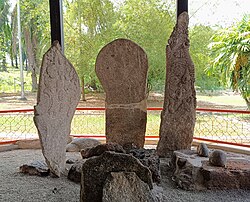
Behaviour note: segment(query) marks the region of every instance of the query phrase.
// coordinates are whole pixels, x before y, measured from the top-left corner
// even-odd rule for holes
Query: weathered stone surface
[[[44,56],[43,59],[41,68],[39,86],[37,100],[37,104],[35,107],[35,112],[34,121],[37,128],[42,147],[42,151],[48,166],[53,174],[57,176],[64,172],[66,159],[66,146],[68,137],[70,133],[70,127],[73,116],[80,97],[80,88],[79,79],[75,70],[71,63],[68,61],[62,53],[58,42],[53,44],[53,45]]]
[[[217,166],[224,167],[226,164],[227,159],[226,157],[226,153],[224,151],[220,150],[216,150],[212,152],[209,157],[209,161],[212,165]]]
[[[34,162],[20,166],[20,172],[23,173],[31,175],[45,176],[48,176],[50,173],[50,171],[48,167],[45,162],[39,161],[34,161]]]
[[[40,140],[38,139],[33,139],[31,140],[18,140],[16,143],[17,146],[18,144],[18,148],[21,149],[41,149],[41,147]]]
[[[133,155],[135,157],[139,159],[141,163],[149,168],[152,174],[152,176],[153,182],[160,183],[161,179],[160,172],[160,161],[159,157],[154,149],[147,149],[142,148],[138,149],[131,149],[128,153]]]
[[[101,144],[98,140],[90,138],[77,138],[73,139],[68,145],[67,143],[66,150],[68,152],[79,152],[83,149],[94,147],[100,144]]]
[[[200,156],[204,157],[208,157],[209,155],[209,150],[206,144],[204,143],[200,143],[197,147],[197,154]]]
[[[103,190],[103,196],[102,201],[105,202],[155,202],[150,189],[149,188],[148,184],[147,184],[140,179],[134,172],[111,172],[109,176],[107,177]]]
[[[132,41],[125,39],[118,39],[106,45],[99,53],[96,62],[96,72],[106,94],[106,134],[107,142],[115,142],[123,146],[126,144],[133,144],[141,148],[144,146],[144,138],[146,129],[147,109],[146,101],[147,93],[147,80],[148,62],[147,57],[143,49]]]
[[[76,161],[71,167],[68,173],[68,174],[67,178],[72,181],[79,183],[81,182],[81,177],[82,167],[83,163],[87,160],[86,159],[83,159]]]
[[[160,138],[157,148],[158,154],[163,157],[176,150],[185,149],[190,149],[193,137],[195,123],[196,95],[194,85],[195,78],[194,71],[194,66],[189,53],[188,24],[189,18],[187,13],[183,12],[178,18],[177,23],[171,36],[170,37],[166,50],[167,59],[166,72],[166,80],[164,104],[163,110],[161,115]]]
[[[97,146],[92,148],[88,148],[84,150],[81,150],[81,154],[83,159],[88,158],[95,156],[99,156],[105,152],[108,151],[113,151],[119,153],[126,153],[122,146],[116,143],[111,143],[113,142],[109,143],[98,145]]]
[[[239,157],[229,157],[227,162],[226,167],[221,167],[211,166],[207,161],[203,163],[203,166],[201,172],[204,179],[204,184],[207,189],[217,190],[220,189],[243,189],[250,190],[250,159],[248,155],[248,159],[243,157],[244,158],[237,156]]]
[[[198,157],[196,151],[192,150],[183,150],[179,151],[175,151],[173,155],[173,165],[175,169],[174,172],[173,178],[177,185],[181,188],[185,190],[201,190],[205,189],[204,185],[203,184],[203,178],[200,172],[200,169],[202,165],[201,158],[206,158],[202,157]]]
[[[201,157],[196,154],[195,151],[191,152],[187,150],[181,151],[175,151],[174,154],[175,170],[174,175],[174,179],[177,185],[181,188],[187,190],[192,190],[215,189],[236,189],[240,188],[245,189],[250,189],[250,156],[231,153],[227,153],[227,162],[225,167],[220,167],[211,165],[208,157]]]
[[[101,202],[103,195],[103,187],[107,177],[111,172],[135,172],[138,177],[149,186],[151,190],[153,187],[152,180],[152,176],[150,170],[146,167],[141,164],[139,160],[132,156],[131,155],[112,152],[105,152],[100,156],[90,158],[83,164],[82,168],[81,191],[81,202],[91,201],[94,202]]]

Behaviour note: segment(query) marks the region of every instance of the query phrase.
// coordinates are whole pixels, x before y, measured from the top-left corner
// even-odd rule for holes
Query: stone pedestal
[[[187,190],[195,190],[212,189],[216,190],[220,189],[246,189],[250,190],[250,157],[246,155],[235,154],[233,153],[226,153],[227,157],[227,162],[225,167],[213,166],[209,161],[209,157],[201,157],[197,155],[195,151],[175,151],[173,161],[175,168],[174,177],[175,181],[180,188]]]
[[[173,151],[183,149],[190,149],[193,137],[195,123],[196,107],[196,95],[194,85],[195,78],[194,71],[194,66],[189,53],[188,24],[189,19],[188,14],[185,12],[178,17],[177,23],[171,36],[170,37],[166,50],[166,57],[167,61],[166,66],[166,80],[164,104],[161,116],[160,133],[160,139],[157,148],[158,155],[162,156],[166,156]]]
[[[68,61],[62,53],[58,42],[56,42],[48,51],[43,58],[40,75],[39,86],[37,100],[37,104],[35,107],[35,114],[34,121],[37,128],[42,147],[42,151],[48,166],[51,172],[58,177],[64,172],[66,159],[66,147],[68,138],[70,131],[71,122],[77,105],[80,99],[80,88],[79,79],[75,70],[71,63]]]
[[[138,147],[143,147],[146,128],[147,110],[146,100],[148,63],[146,54],[143,49],[133,42],[125,39],[118,39],[108,44],[100,51],[96,61],[96,72],[106,94],[106,134],[107,142],[114,142],[124,146],[129,144],[133,144]]]

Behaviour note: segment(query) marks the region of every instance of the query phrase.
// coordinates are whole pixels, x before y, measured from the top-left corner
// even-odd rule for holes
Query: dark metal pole
[[[51,34],[51,43],[52,45],[55,40],[59,41],[60,46],[61,44],[62,51],[64,50],[63,27],[62,7],[62,0],[49,0],[50,8],[50,16]]]
[[[188,0],[177,0],[177,17],[183,12],[188,12]]]

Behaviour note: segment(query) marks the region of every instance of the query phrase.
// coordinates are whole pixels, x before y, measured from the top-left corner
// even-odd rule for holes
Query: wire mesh
[[[206,110],[207,111],[197,110],[196,123],[194,137],[230,142],[250,145],[250,112],[243,111],[235,113],[223,110],[223,112],[214,110],[210,111]],[[38,138],[37,130],[33,121],[33,111],[20,110],[20,112],[8,112],[0,113],[0,141],[23,139]],[[105,134],[105,110],[89,110],[80,109],[76,111],[71,124],[71,135],[80,135],[97,136]],[[158,137],[160,124],[160,109],[156,110],[148,110],[146,136],[154,136]]]

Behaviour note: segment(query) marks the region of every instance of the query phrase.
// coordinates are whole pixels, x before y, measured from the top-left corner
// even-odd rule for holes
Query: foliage
[[[45,50],[47,50],[50,42],[49,37],[49,19],[48,12],[45,11],[49,9],[48,1],[38,0],[34,1],[26,0],[21,0],[21,11],[22,16],[21,17],[22,21],[23,35],[25,43],[26,52],[28,63],[28,69],[31,73],[32,81],[32,91],[36,91],[38,87],[37,83],[37,76],[39,73],[39,68],[41,65],[41,60]],[[43,13],[47,13],[47,17],[45,14]]]
[[[113,5],[111,1],[107,0],[76,0],[74,1],[66,1],[65,26],[65,30],[68,30],[65,33],[65,52],[67,56],[76,68],[82,80],[85,78],[86,83],[94,88],[98,88],[98,80],[95,74],[94,66],[97,55],[100,49],[107,43],[112,39],[112,25],[115,19],[115,13]]]
[[[0,77],[0,93],[7,93],[20,92],[21,88],[20,87],[20,72],[18,69],[14,68],[8,67],[8,72],[1,72]],[[32,85],[30,73],[25,73],[24,76],[25,83],[24,85],[25,91],[31,91],[31,83]]]
[[[82,1],[78,0],[73,1],[68,1],[65,18],[65,22],[67,33],[65,33],[66,43],[66,53],[68,57],[74,64],[80,74],[81,78],[84,75],[87,84],[95,87],[99,87],[99,83],[96,78],[94,68],[95,60],[100,49],[106,44],[117,38],[127,38],[134,41],[143,47],[148,55],[150,68],[149,75],[149,83],[154,86],[159,83],[163,86],[165,79],[165,46],[173,27],[173,14],[168,9],[170,5],[169,1],[167,2],[163,2],[159,0],[135,0],[125,1],[119,8],[115,8],[112,2],[108,0],[93,0],[95,1],[86,0]]]
[[[210,69],[210,73],[220,75],[221,79],[225,85],[229,84],[233,90],[239,90],[242,96],[245,100],[250,110],[250,30],[250,15],[245,15],[241,21],[233,26],[229,28],[221,30],[213,36],[213,41],[210,45],[213,57],[216,56],[213,61],[213,65]]]
[[[174,0],[126,0],[115,7],[112,0],[64,0],[64,6],[65,54],[76,68],[81,80],[85,80],[86,86],[90,86],[94,89],[101,89],[100,85],[95,73],[95,61],[98,53],[103,46],[115,39],[120,38],[127,38],[134,41],[142,47],[148,55],[149,65],[148,83],[153,91],[163,91],[165,82],[166,53],[165,52],[167,41],[173,29],[175,22],[175,17]],[[249,35],[249,18],[245,17],[245,22],[242,22],[229,29],[217,32],[210,27],[201,25],[197,25],[190,28],[190,52],[196,68],[196,85],[201,89],[215,90],[220,88],[222,81],[225,85],[230,80],[234,90],[239,89],[245,97],[249,96],[249,66]],[[22,32],[22,40],[24,52],[23,58],[28,60],[28,70],[32,72],[33,88],[37,82],[36,76],[39,72],[39,68],[41,64],[42,56],[49,47],[50,43],[49,8],[48,1],[38,0],[33,1],[27,0],[20,0],[21,10]],[[13,10],[11,18],[12,20],[11,26],[9,22],[10,15],[8,0],[0,0],[0,62],[4,63],[6,55],[10,56],[11,60],[17,59],[17,36],[16,9]],[[212,41],[212,54],[209,54],[210,50],[207,45]],[[207,68],[210,71],[208,76],[206,72]]]
[[[7,71],[7,67],[6,56],[9,51],[10,51],[9,47],[10,47],[11,34],[9,22],[8,18],[9,16],[9,12],[10,6],[7,0],[0,0],[0,59],[1,63],[0,70],[5,71]]]
[[[208,76],[206,72],[206,68],[207,70],[211,64],[211,60],[212,60],[211,56],[209,54],[210,50],[209,50],[208,46],[212,41],[211,39],[215,32],[211,27],[202,25],[197,25],[193,27],[192,27],[189,36],[190,34],[190,51],[195,68],[196,76],[196,84],[195,82],[196,87],[202,91],[203,90],[215,90],[220,88],[220,82],[218,78],[214,75],[210,75]]]
[[[148,56],[149,64],[149,69],[148,82],[153,90],[158,90],[163,91],[164,87],[165,80],[166,54],[166,47],[167,41],[173,29],[174,25],[174,13],[171,8],[171,4],[174,1],[148,0],[126,0],[119,10],[119,18],[116,23],[114,29],[118,30],[117,36],[130,39],[137,43],[144,49]]]

